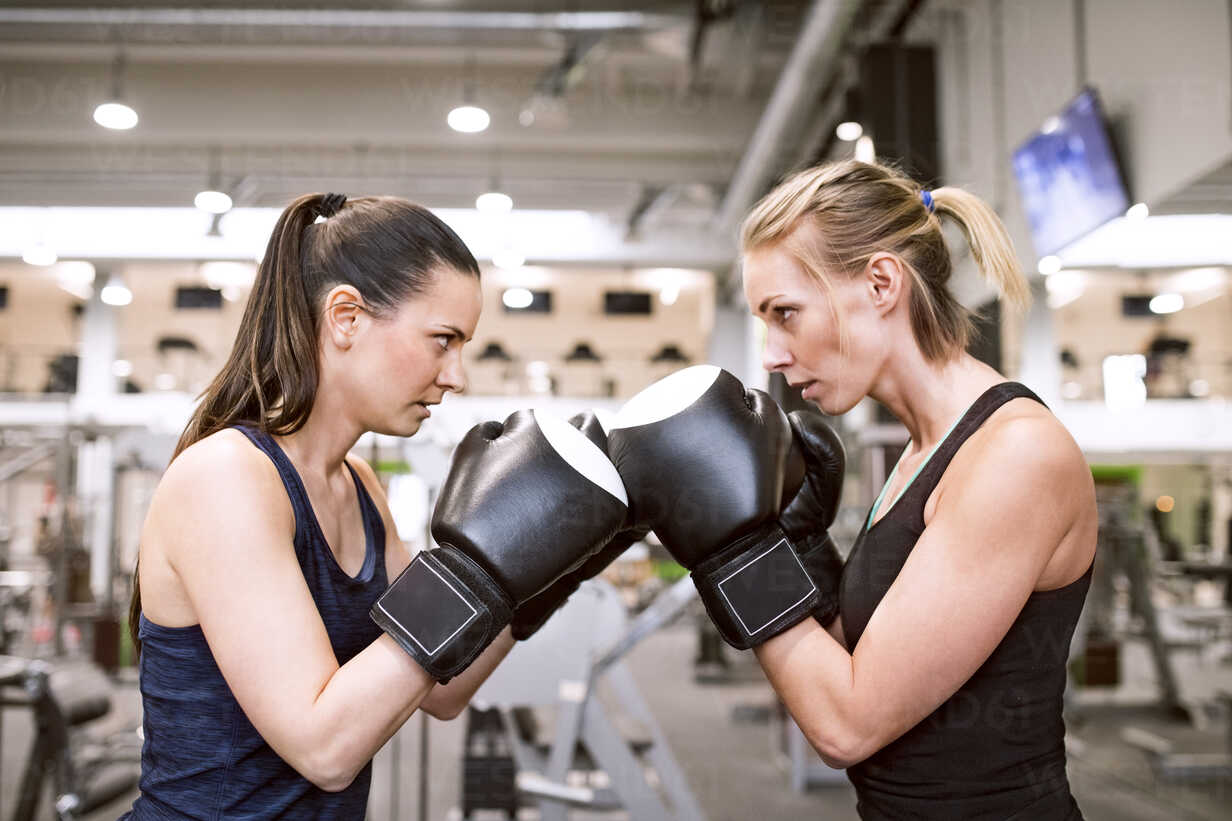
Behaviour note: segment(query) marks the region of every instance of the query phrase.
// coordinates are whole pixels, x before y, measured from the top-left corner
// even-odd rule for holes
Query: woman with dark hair
[[[193,414],[151,502],[142,537],[130,622],[138,650],[146,736],[140,794],[131,818],[363,818],[373,755],[417,708],[442,718],[455,716],[513,643],[506,628],[464,672],[442,687],[369,618],[371,606],[411,560],[397,535],[384,494],[370,466],[348,453],[363,432],[412,436],[446,393],[465,388],[461,348],[473,335],[482,308],[478,265],[459,237],[427,209],[397,198],[313,194],[297,198],[282,214],[270,239],[230,355]]]
[[[928,191],[894,169],[850,160],[805,170],[784,181],[755,207],[743,227],[744,292],[751,310],[767,324],[764,364],[828,414],[843,414],[866,396],[883,404],[901,421],[911,438],[872,508],[841,573],[816,580],[821,590],[837,590],[837,607],[827,612],[824,626],[808,618],[757,647],[757,656],[776,690],[818,753],[832,765],[848,768],[862,818],[1069,819],[1082,817],[1067,785],[1062,707],[1069,644],[1088,589],[1096,543],[1097,517],[1092,476],[1075,441],[1037,396],[966,353],[971,320],[947,287],[952,267],[940,220],[943,215],[961,228],[983,277],[1011,304],[1024,306],[1029,292],[1007,233],[993,210],[976,196],[955,187]]]

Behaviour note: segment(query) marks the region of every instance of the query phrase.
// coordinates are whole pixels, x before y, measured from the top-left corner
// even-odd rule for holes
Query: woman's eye
[[[796,309],[791,307],[775,307],[774,312],[781,323],[787,321],[796,314]]]
[[[448,350],[450,342],[452,341],[452,335],[438,335],[434,337],[442,349],[443,350]]]

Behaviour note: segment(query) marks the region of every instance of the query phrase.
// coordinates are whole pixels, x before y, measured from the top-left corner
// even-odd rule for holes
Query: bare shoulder
[[[170,525],[174,531],[182,531],[186,526],[224,519],[233,520],[259,512],[292,522],[293,515],[276,468],[267,456],[251,444],[243,434],[233,429],[227,429],[213,434],[188,447],[175,458],[164,473],[152,499],[147,526]]]
[[[1015,399],[1000,408],[972,435],[967,447],[961,448],[953,461],[960,466],[960,474],[986,477],[996,474],[1002,474],[1027,484],[1044,481],[1062,491],[1066,482],[1089,480],[1090,474],[1083,455],[1069,432],[1047,408],[1029,399]]]
[[[200,621],[186,588],[194,576],[213,572],[201,567],[201,557],[224,559],[229,552],[249,554],[262,543],[274,549],[291,541],[285,538],[250,538],[259,534],[293,534],[294,516],[274,464],[238,431],[229,429],[208,436],[177,455],[162,476],[151,501],[140,538],[139,569],[143,609],[151,620],[166,626],[185,626]]]
[[[1030,399],[1015,399],[996,411],[958,452],[937,491],[935,513],[943,516],[956,515],[967,530],[989,528],[985,535],[991,540],[999,532],[1013,532],[1026,542],[1039,535],[1039,547],[1045,556],[1057,555],[1057,567],[1049,567],[1064,576],[1072,567],[1084,566],[1088,538],[1095,516],[1093,480],[1084,456],[1071,435],[1049,410]]]
[[[271,480],[279,481],[277,471],[270,459],[253,445],[242,433],[233,429],[225,429],[202,439],[178,454],[165,471],[156,494],[175,499],[207,499],[219,493],[232,493],[231,488],[238,485],[240,490],[249,491],[259,490]]]

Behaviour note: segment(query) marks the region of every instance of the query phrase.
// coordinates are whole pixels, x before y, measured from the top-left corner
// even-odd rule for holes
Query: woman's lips
[[[806,400],[815,399],[819,384],[817,381],[811,381],[804,384],[802,387],[801,397]]]

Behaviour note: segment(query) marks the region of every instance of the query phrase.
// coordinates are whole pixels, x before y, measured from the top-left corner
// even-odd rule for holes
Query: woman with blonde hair
[[[1066,778],[1062,700],[1069,643],[1090,582],[1098,523],[1092,478],[1076,442],[1035,394],[967,354],[970,316],[947,287],[953,265],[941,231],[943,216],[961,227],[980,271],[1008,304],[1024,307],[1030,294],[1005,228],[987,203],[956,187],[927,191],[894,169],[848,160],[798,172],[769,193],[746,218],[742,233],[744,291],[751,309],[768,328],[763,362],[827,414],[843,414],[867,396],[881,402],[906,428],[911,438],[872,508],[838,578],[817,580],[838,588],[838,616],[824,626],[809,618],[757,647],[757,658],[807,738],[827,763],[848,769],[862,818],[1081,818]]]

